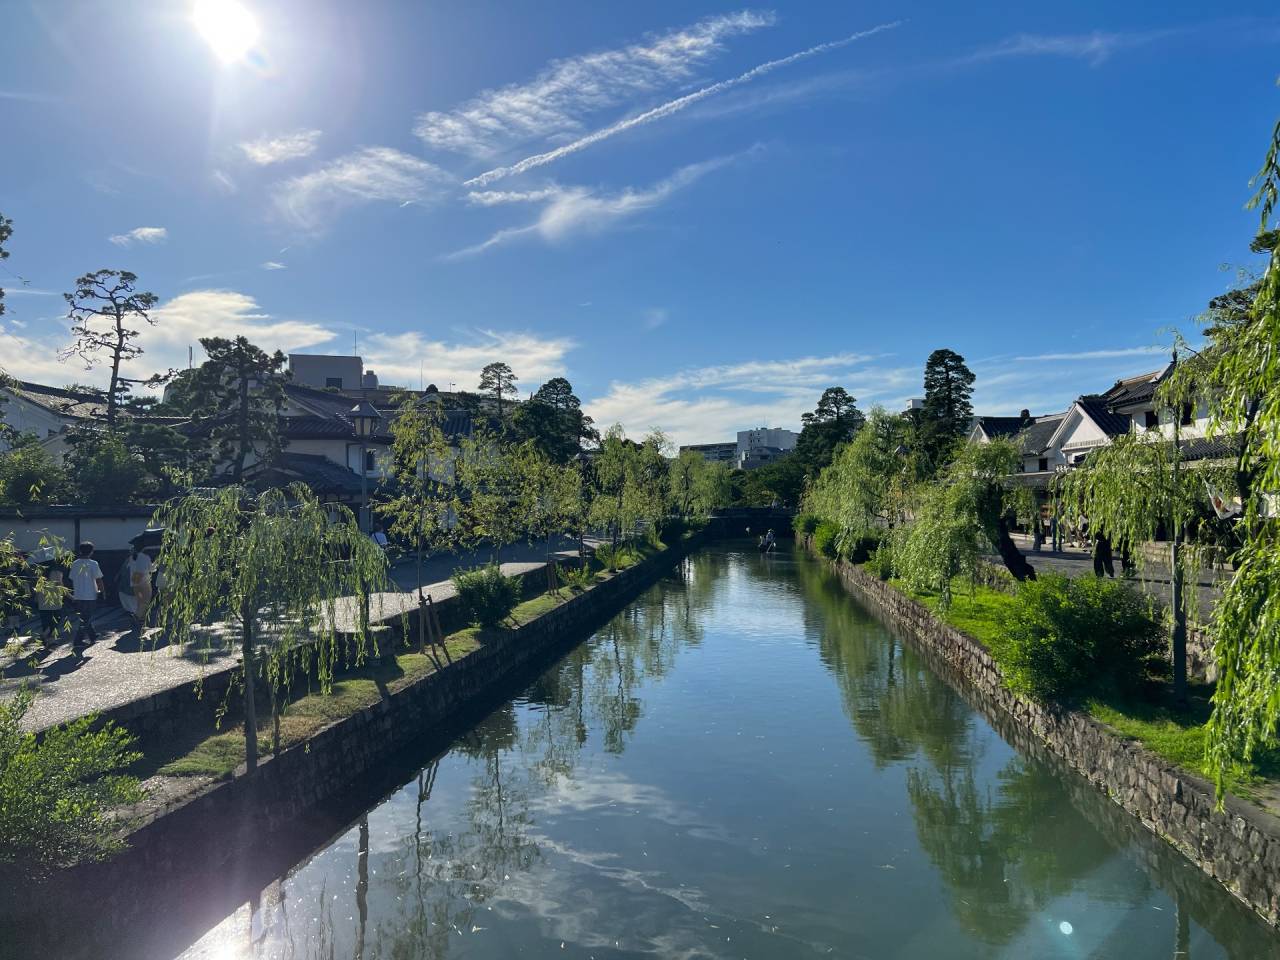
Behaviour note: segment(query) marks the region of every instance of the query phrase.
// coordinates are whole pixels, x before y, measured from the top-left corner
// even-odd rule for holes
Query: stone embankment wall
[[[345,795],[382,779],[388,758],[412,749],[417,766],[448,745],[448,738],[515,693],[524,684],[705,541],[701,533],[620,572],[521,627],[514,629],[365,709],[331,724],[304,742],[261,759],[256,773],[213,783],[154,806],[143,822],[136,824],[129,835],[129,850],[110,863],[73,868],[56,879],[63,893],[93,905],[91,922],[107,937],[114,928],[126,929],[136,913],[132,891],[138,877],[172,877],[178,889],[197,875],[207,879],[227,870],[257,870],[255,845],[263,836],[273,836],[287,848],[293,835],[308,835],[315,846],[315,819],[325,820],[320,801],[341,805]],[[21,928],[24,910],[38,908],[0,897],[0,936],[8,923]],[[55,936],[49,929],[33,930],[28,935]]]
[[[1081,712],[1029,700],[1009,691],[993,658],[981,643],[939,620],[928,608],[857,567],[840,561],[834,566],[849,589],[892,624],[906,629],[918,647],[945,666],[944,674],[966,686],[985,707],[1004,714],[1063,761],[1274,926],[1280,922],[1280,820],[1243,801],[1228,796],[1224,811],[1216,811],[1213,786],[1200,778],[1171,765],[1133,741],[1126,740]]]

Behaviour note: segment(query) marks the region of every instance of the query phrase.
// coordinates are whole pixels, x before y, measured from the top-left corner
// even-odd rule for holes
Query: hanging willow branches
[[[159,509],[153,522],[165,528],[161,554],[165,575],[164,601],[159,613],[161,633],[177,646],[197,641],[206,651],[237,643],[241,652],[244,699],[246,764],[254,770],[258,754],[255,686],[261,676],[268,686],[274,707],[277,691],[290,683],[297,669],[315,678],[326,693],[330,687],[341,648],[339,637],[352,636],[354,663],[362,663],[371,646],[366,604],[371,593],[385,588],[386,570],[382,551],[361,533],[349,509],[321,503],[305,485],[295,484],[285,489],[270,490],[255,498],[242,487],[228,487],[206,495],[190,495]],[[228,624],[232,631],[207,628],[214,623]]]
[[[1274,214],[1280,197],[1280,126],[1277,122],[1263,166],[1253,183],[1257,190],[1249,205],[1260,212],[1257,249],[1270,251],[1268,262],[1245,320],[1218,332],[1209,377],[1215,391],[1211,430],[1219,434],[1242,434],[1238,471],[1252,480],[1242,502],[1243,516],[1238,525],[1243,544],[1234,556],[1236,572],[1219,601],[1212,626],[1219,674],[1208,732],[1207,749],[1221,795],[1223,776],[1237,758],[1249,758],[1260,748],[1274,743],[1280,718],[1280,529],[1275,507],[1280,487],[1280,247],[1275,242]]]

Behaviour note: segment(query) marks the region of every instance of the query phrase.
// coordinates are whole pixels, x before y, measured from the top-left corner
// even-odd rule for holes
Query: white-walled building
[[[736,455],[735,459],[739,468],[744,468],[744,462],[754,459],[759,460],[766,450],[784,453],[795,449],[800,434],[788,429],[760,427],[750,430],[737,432]]]

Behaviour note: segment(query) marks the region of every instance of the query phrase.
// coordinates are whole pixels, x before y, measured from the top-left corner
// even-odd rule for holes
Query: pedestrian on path
[[[152,577],[154,565],[150,555],[143,549],[135,545],[128,562],[130,581],[135,602],[134,622],[136,631],[140,637],[147,624],[148,611],[153,598]]]
[[[70,571],[73,604],[79,621],[73,640],[73,646],[80,648],[96,642],[98,637],[92,623],[92,619],[98,596],[103,591],[103,575],[99,564],[92,558],[95,549],[93,543],[86,541],[78,545],[78,558],[71,564]],[[81,644],[81,636],[88,636],[88,644]]]
[[[1093,554],[1093,569],[1094,575],[1100,578],[1106,575],[1114,580],[1115,574],[1113,559],[1113,552],[1111,542],[1107,536],[1100,532],[1095,536]]]
[[[37,605],[41,622],[40,635],[42,645],[48,647],[51,641],[56,637],[61,625],[65,597],[68,591],[64,584],[64,568],[58,560],[47,567],[44,573],[44,585],[39,594]]]

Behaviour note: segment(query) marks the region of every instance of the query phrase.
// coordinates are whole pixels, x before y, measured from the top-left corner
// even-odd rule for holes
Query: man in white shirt
[[[148,609],[153,599],[152,579],[153,562],[148,552],[136,547],[128,562],[130,580],[136,605],[135,618],[139,635],[146,625]]]
[[[78,558],[70,565],[70,577],[72,585],[72,598],[79,622],[73,640],[73,645],[78,648],[96,642],[98,638],[92,623],[92,617],[98,595],[103,590],[103,576],[100,566],[92,557],[95,549],[93,543],[85,541],[78,546]],[[81,636],[88,636],[88,644],[81,644]]]

